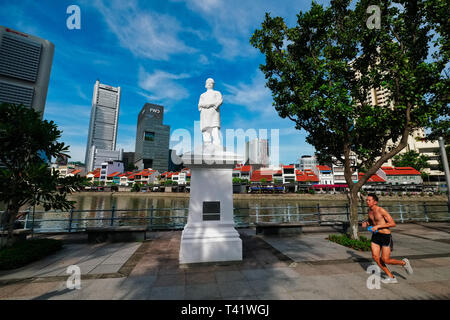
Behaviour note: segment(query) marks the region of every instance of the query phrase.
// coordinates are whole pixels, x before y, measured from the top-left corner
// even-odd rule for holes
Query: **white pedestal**
[[[242,242],[237,231],[234,227],[232,187],[232,171],[237,162],[241,161],[240,157],[234,154],[222,152],[222,149],[213,148],[208,150],[199,150],[182,155],[183,161],[191,170],[191,188],[188,221],[182,233],[179,257],[180,263],[194,263],[228,261],[242,261]]]

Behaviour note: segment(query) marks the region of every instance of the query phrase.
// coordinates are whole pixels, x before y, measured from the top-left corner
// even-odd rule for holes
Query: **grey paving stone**
[[[102,274],[115,273],[119,271],[122,265],[123,264],[102,264],[98,265],[87,274]]]
[[[82,280],[81,284],[82,288],[80,291],[80,296],[76,299],[87,300],[111,300],[116,293],[120,288],[121,285],[125,278],[110,278],[108,279]],[[88,282],[88,284],[84,286],[84,282]]]
[[[154,284],[155,287],[170,286],[184,286],[186,283],[185,277],[187,277],[183,274],[171,274],[167,275],[158,275]]]
[[[285,268],[266,268],[269,277],[276,279],[295,279],[299,277],[300,276],[293,268],[289,268],[287,267]]]
[[[156,280],[156,276],[128,276],[122,283],[112,298],[114,300],[146,300],[151,299],[151,292],[153,285]]]
[[[149,298],[151,300],[181,300],[185,299],[185,286],[166,286],[162,287],[152,287],[151,290]]]
[[[263,279],[265,280],[249,280],[248,282],[251,288],[257,292],[264,292],[268,294],[271,293],[287,292],[286,288],[284,287],[283,286],[279,280],[267,279]]]
[[[102,264],[123,264],[130,258],[132,254],[128,254],[130,255],[112,255],[103,261],[102,260]]]
[[[206,272],[204,273],[198,272],[196,273],[186,273],[186,285],[202,284],[207,283],[217,283],[215,273],[211,272]]]
[[[241,280],[241,281],[245,280],[244,274],[239,271],[235,271],[231,270],[232,271],[215,271],[214,273],[216,277],[218,283],[234,281],[238,281]]]
[[[265,294],[259,295],[257,296],[259,300],[295,300],[295,298],[291,293],[285,292],[273,292],[275,293]]]
[[[230,299],[233,297],[237,297],[256,296],[257,292],[251,287],[247,281],[234,281],[232,282],[218,283],[218,287],[221,295],[224,299]]]
[[[190,300],[188,299],[199,300],[208,300],[221,298],[221,297],[218,285],[214,283],[209,283],[209,284],[187,285],[185,288],[185,299]]]
[[[248,280],[252,280],[267,279],[267,278],[269,275],[267,269],[244,269],[246,270],[241,270],[241,272],[245,277]]]

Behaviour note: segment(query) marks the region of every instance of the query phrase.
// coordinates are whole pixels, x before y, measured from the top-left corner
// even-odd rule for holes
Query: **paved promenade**
[[[326,240],[327,235],[338,231],[316,228],[311,228],[301,235],[280,237],[255,235],[254,229],[239,229],[243,243],[244,258],[242,262],[187,265],[179,265],[178,259],[181,231],[148,232],[149,240],[141,243],[87,244],[85,235],[75,235],[53,236],[65,240],[64,250],[42,260],[19,269],[0,272],[0,299],[61,299],[74,300],[97,299],[204,300],[208,299],[221,300],[240,299],[244,300],[345,299],[377,300],[382,299],[450,299],[450,223],[398,224],[393,230],[394,248],[392,256],[396,258],[408,257],[415,272],[409,276],[401,266],[390,266],[391,271],[398,278],[399,284],[381,284],[380,289],[368,289],[366,283],[370,274],[366,273],[367,267],[373,264],[370,252],[362,252],[350,249]],[[81,289],[68,290],[65,284],[69,276],[66,272],[69,265],[78,265],[81,270]],[[363,232],[368,238],[370,233]]]

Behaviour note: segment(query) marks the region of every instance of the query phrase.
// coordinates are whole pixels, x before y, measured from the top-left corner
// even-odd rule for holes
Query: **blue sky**
[[[84,161],[93,89],[96,79],[103,83],[122,88],[117,146],[125,151],[134,151],[137,119],[138,113],[147,101],[165,106],[164,123],[171,126],[171,131],[182,128],[193,132],[194,121],[200,120],[197,105],[200,94],[205,91],[204,84],[208,77],[214,78],[216,83],[215,89],[222,92],[224,100],[221,110],[222,132],[226,129],[279,129],[280,149],[279,161],[285,164],[297,162],[300,155],[313,154],[314,148],[305,142],[305,133],[296,130],[292,121],[280,118],[272,105],[271,93],[265,86],[264,77],[258,66],[264,62],[264,56],[249,44],[249,39],[255,29],[259,28],[266,12],[283,17],[289,26],[295,26],[297,12],[310,9],[311,1],[271,0],[220,0],[78,1],[21,0],[2,4],[0,15],[0,24],[11,28],[47,39],[55,44],[55,52],[44,117],[49,120],[54,120],[63,132],[61,140],[70,145],[72,161]],[[81,30],[69,30],[66,26],[67,15],[66,10],[69,5],[78,5],[81,10]],[[325,4],[329,1],[316,1]]]

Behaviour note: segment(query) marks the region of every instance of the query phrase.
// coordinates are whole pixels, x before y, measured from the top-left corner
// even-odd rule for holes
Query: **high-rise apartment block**
[[[140,170],[151,168],[162,173],[168,170],[169,158],[170,126],[163,124],[163,118],[164,108],[163,106],[147,103],[146,102],[138,116],[135,151],[135,164],[138,168]]]
[[[42,118],[44,112],[49,82],[54,52],[54,44],[47,40],[4,27],[0,25],[0,102],[4,102],[24,105],[32,108],[40,113]]]
[[[87,171],[91,171],[105,161],[95,161],[95,153],[102,154],[101,150],[108,151],[115,151],[116,145],[119,112],[121,91],[121,87],[113,87],[108,85],[102,84],[97,80],[94,87],[90,123],[87,143],[85,161]],[[114,154],[112,157],[117,158]]]
[[[315,156],[305,155],[299,159],[299,168],[301,171],[310,170],[314,170],[318,164],[318,163]]]

